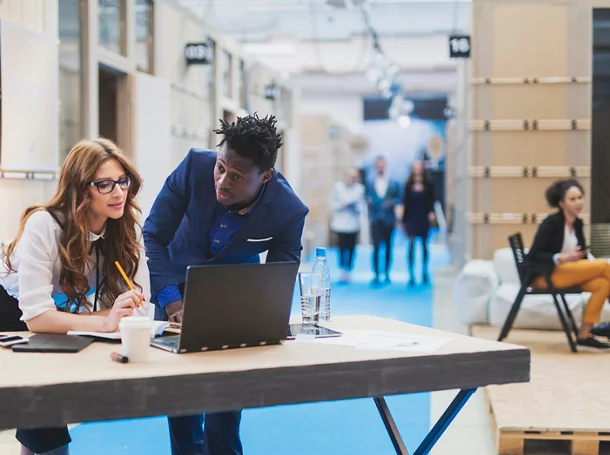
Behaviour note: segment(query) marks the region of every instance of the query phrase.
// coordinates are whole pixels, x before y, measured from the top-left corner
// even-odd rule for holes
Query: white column
[[[82,17],[80,22],[82,39],[81,44],[81,50],[82,56],[81,65],[83,89],[81,98],[83,118],[83,132],[85,137],[93,138],[98,136],[99,132],[99,105],[98,101],[99,91],[97,50],[98,46],[98,1],[80,0],[80,9]]]

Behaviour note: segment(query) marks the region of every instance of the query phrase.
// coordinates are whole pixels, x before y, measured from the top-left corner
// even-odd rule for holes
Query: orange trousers
[[[600,322],[601,314],[603,306],[606,300],[610,295],[610,263],[606,260],[599,259],[591,260],[584,259],[576,261],[563,263],[557,265],[551,277],[552,282],[555,287],[576,287],[580,288],[585,292],[590,292],[591,296],[586,305],[583,321],[586,323],[593,324]],[[547,286],[543,276],[538,276],[532,284],[535,288],[546,288]]]

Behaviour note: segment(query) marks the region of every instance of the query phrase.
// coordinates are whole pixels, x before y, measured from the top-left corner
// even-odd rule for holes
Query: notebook
[[[180,324],[163,321],[152,321],[151,334],[154,337],[163,335],[165,331],[177,334],[179,334],[181,325]],[[114,340],[121,340],[121,335],[120,331],[112,332],[77,331],[69,331],[67,335],[76,335],[93,337]]]

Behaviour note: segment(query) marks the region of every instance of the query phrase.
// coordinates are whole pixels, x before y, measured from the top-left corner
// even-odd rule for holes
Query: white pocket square
[[[273,237],[267,237],[269,238],[253,239],[247,239],[248,242],[264,242],[269,241],[273,239]]]

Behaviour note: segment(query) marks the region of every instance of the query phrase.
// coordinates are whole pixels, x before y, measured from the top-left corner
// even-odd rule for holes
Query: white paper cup
[[[122,354],[127,357],[129,362],[144,362],[148,361],[148,354],[150,349],[150,345],[152,322],[148,317],[140,316],[128,316],[121,319],[119,323],[119,329],[121,333],[122,347]]]

